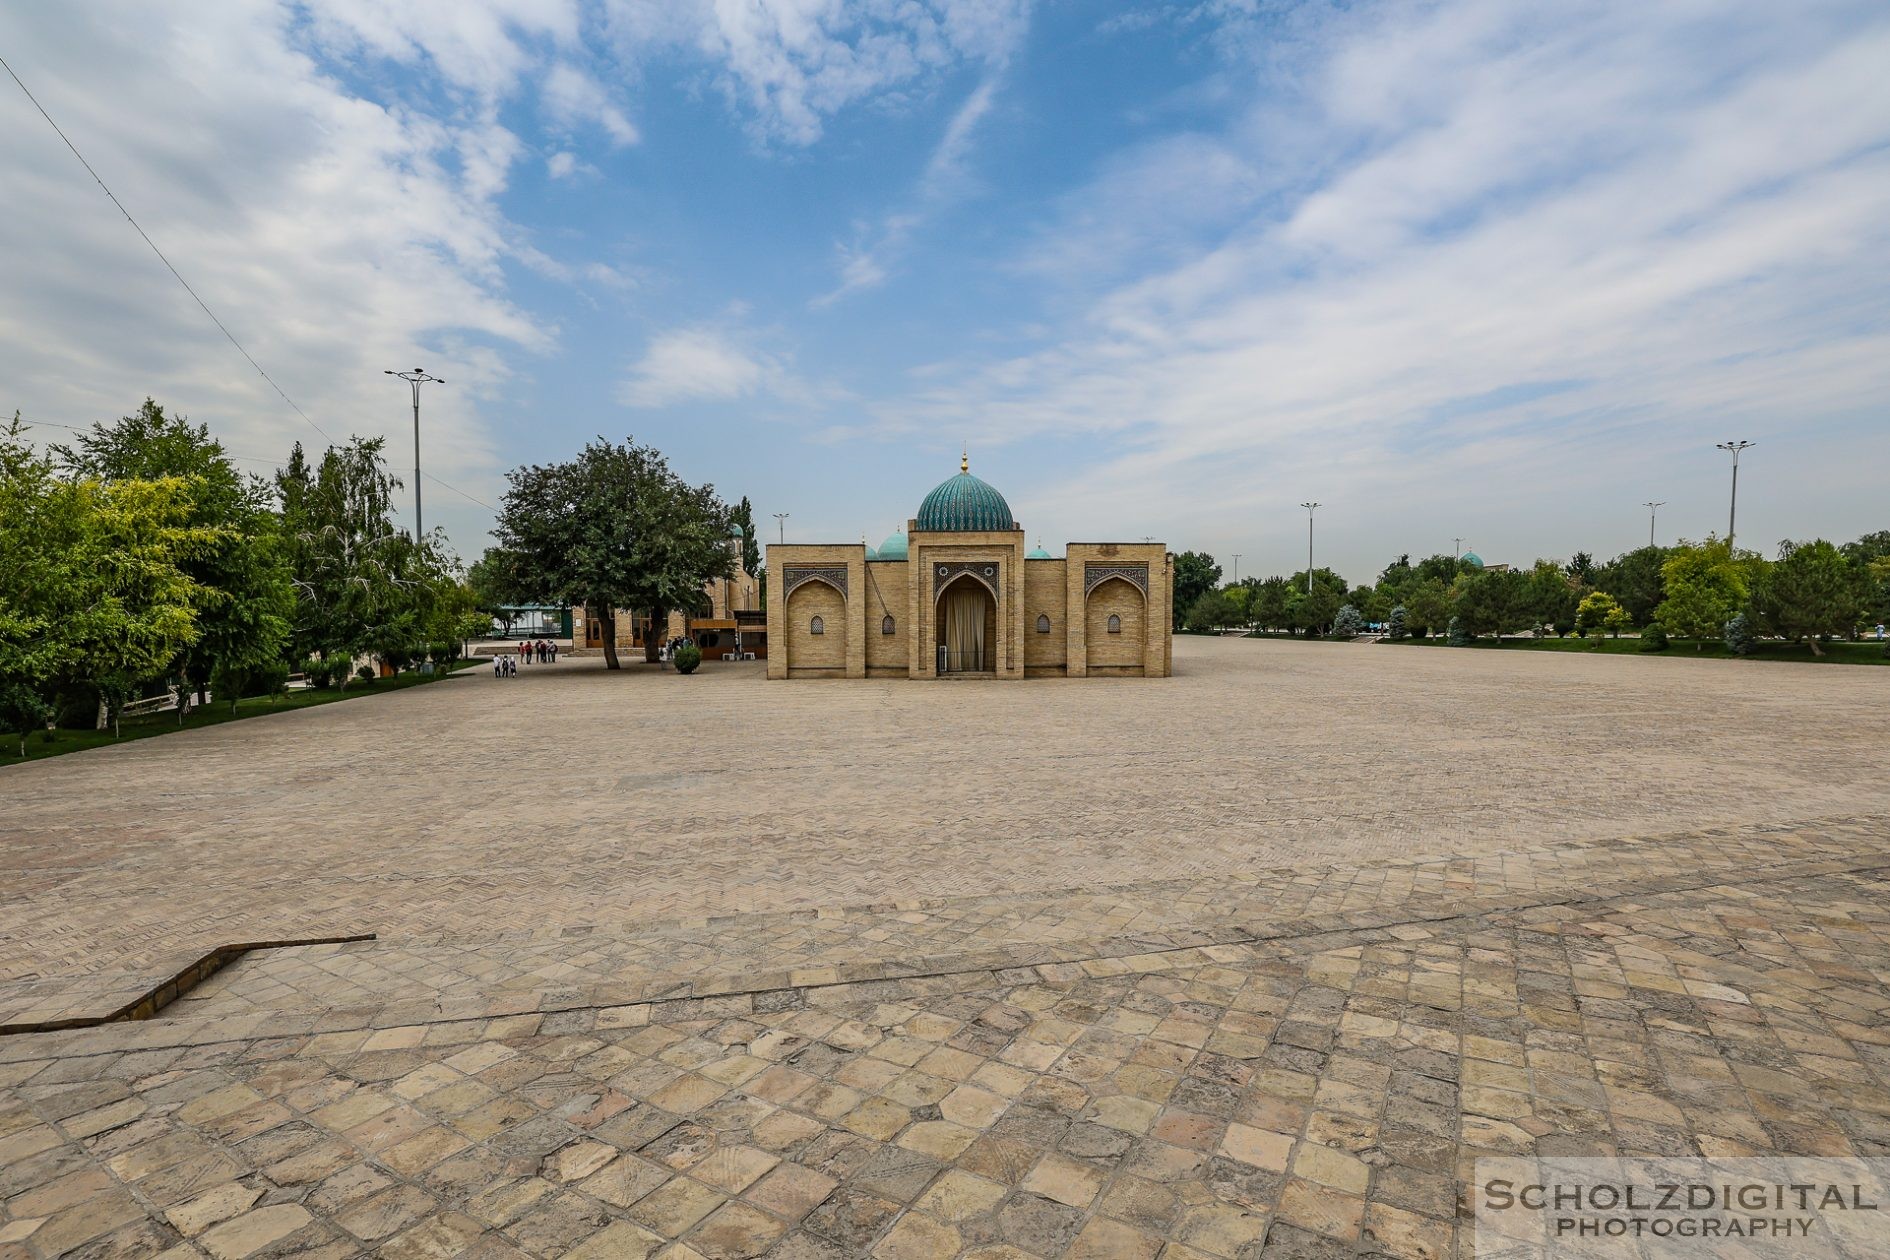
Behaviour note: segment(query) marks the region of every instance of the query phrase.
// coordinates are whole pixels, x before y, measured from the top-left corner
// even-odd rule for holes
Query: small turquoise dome
[[[923,500],[916,517],[916,528],[925,531],[955,532],[1008,531],[1017,527],[1006,501],[996,489],[968,472],[968,465],[961,464],[961,472],[934,488]]]
[[[1033,550],[1027,554],[1026,559],[1054,559],[1042,546],[1040,541],[1039,545]]]
[[[877,558],[883,560],[907,560],[907,539],[903,532],[895,531],[877,548]]]
[[[864,546],[864,557],[866,561],[874,561],[881,558],[872,546]]]
[[[1463,553],[1460,558],[1461,562],[1469,565],[1475,568],[1480,569],[1484,567],[1484,562],[1480,556],[1473,551]]]

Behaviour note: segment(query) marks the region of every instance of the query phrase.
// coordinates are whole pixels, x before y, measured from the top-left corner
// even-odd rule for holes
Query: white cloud
[[[973,133],[992,108],[997,88],[996,73],[985,77],[954,113],[926,165],[908,208],[891,212],[854,242],[836,247],[840,262],[840,284],[810,302],[814,308],[824,307],[854,293],[877,287],[891,275],[894,266],[923,222],[966,194],[971,181],[968,166]]]
[[[1569,537],[1571,521],[1542,502],[1544,485],[1576,497],[1639,500],[1646,462],[1688,459],[1710,432],[1789,432],[1840,457],[1842,433],[1890,390],[1890,321],[1878,277],[1890,247],[1890,22],[1879,7],[1829,4],[1810,14],[1763,5],[1653,6],[1625,2],[1576,8],[1483,4],[1377,9],[1371,22],[1335,22],[1312,58],[1292,68],[1304,90],[1257,106],[1220,132],[1157,141],[1111,164],[1044,229],[1021,267],[1062,286],[1075,316],[1038,352],[934,366],[922,395],[886,406],[888,426],[964,432],[988,444],[1047,434],[1110,435],[1121,457],[1048,494],[1053,508],[1079,517],[1133,489],[1202,534],[1297,490],[1346,502],[1384,538],[1401,536],[1400,514],[1488,513],[1523,551]]]
[[[496,347],[545,349],[552,332],[508,300],[501,282],[513,232],[495,204],[522,147],[481,102],[448,119],[383,106],[353,94],[297,50],[297,11],[259,0],[222,6],[214,22],[185,0],[80,6],[13,6],[0,11],[0,43],[35,93],[205,300],[292,397],[331,434],[390,432],[402,452],[407,432],[405,388],[388,382],[381,369],[421,363],[450,382],[425,398],[427,469],[486,499],[493,493],[494,443],[479,408],[509,372]],[[197,308],[10,82],[0,97],[0,183],[8,187],[8,231],[0,242],[0,378],[7,390],[0,406],[50,424],[84,425],[131,411],[147,393],[209,426],[238,453],[283,456],[293,440],[320,445],[321,438],[281,402]],[[451,27],[445,62],[472,78],[497,74],[506,54],[469,19]],[[435,524],[466,505],[429,486]]]
[[[544,106],[554,120],[564,124],[587,123],[597,125],[616,146],[634,144],[639,138],[637,130],[595,79],[568,62],[561,61],[552,67],[545,80],[542,93]]]
[[[632,407],[655,408],[686,401],[724,401],[763,396],[799,400],[808,397],[807,387],[795,377],[784,357],[746,344],[732,330],[705,325],[668,331],[653,338],[641,357],[634,363],[618,394],[621,402]]]
[[[826,117],[874,95],[925,85],[932,76],[959,65],[997,63],[1005,58],[1024,30],[1027,0],[752,0],[726,4],[715,0],[606,0],[616,38],[635,54],[652,47],[688,47],[717,66],[720,83],[731,100],[749,116],[758,138],[805,146],[820,138]]]

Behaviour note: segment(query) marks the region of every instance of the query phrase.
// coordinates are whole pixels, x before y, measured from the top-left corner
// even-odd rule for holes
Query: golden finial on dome
[[[968,448],[965,448],[961,454],[961,473],[968,473]]]

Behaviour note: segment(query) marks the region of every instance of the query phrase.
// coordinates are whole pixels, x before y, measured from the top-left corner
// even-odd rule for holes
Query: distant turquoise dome
[[[877,549],[877,558],[881,560],[907,560],[907,539],[903,532],[895,531]]]
[[[1480,569],[1484,567],[1484,562],[1480,556],[1473,551],[1463,553],[1460,558],[1461,562],[1469,565],[1475,568]]]
[[[865,553],[864,557],[866,561],[874,561],[881,558],[874,548],[865,545],[864,550]]]
[[[1042,546],[1040,541],[1039,545],[1033,550],[1027,554],[1026,559],[1054,559]]]
[[[1002,495],[987,483],[969,473],[967,461],[961,464],[961,472],[933,489],[923,500],[916,517],[916,528],[925,531],[952,532],[1007,531],[1016,527],[1011,511]]]

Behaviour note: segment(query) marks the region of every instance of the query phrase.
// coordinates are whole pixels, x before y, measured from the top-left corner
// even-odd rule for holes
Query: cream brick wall
[[[1025,560],[1024,661],[1027,672],[1061,673],[1064,665],[1067,641],[1066,565],[1064,560]],[[1050,628],[1048,634],[1037,633],[1039,615],[1049,616]]]
[[[906,676],[909,668],[908,617],[909,564],[904,561],[884,561],[865,564],[867,584],[864,612],[866,667],[869,674]],[[894,634],[883,634],[883,619],[890,614],[894,622]]]
[[[843,674],[847,667],[849,630],[846,601],[835,588],[822,580],[804,582],[789,597],[786,610],[788,626],[788,665],[790,674],[811,673]],[[813,634],[812,624],[815,617],[821,618],[824,633]]]
[[[1097,586],[1089,595],[1085,606],[1086,659],[1087,673],[1143,671],[1146,627],[1146,601],[1138,588],[1123,579],[1110,579]],[[1108,633],[1108,621],[1111,616],[1119,617],[1119,632]]]

